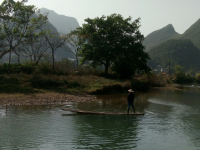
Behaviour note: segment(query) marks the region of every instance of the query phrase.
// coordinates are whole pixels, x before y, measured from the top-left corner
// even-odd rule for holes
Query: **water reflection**
[[[114,95],[105,95],[97,96],[97,101],[95,101],[87,103],[78,103],[77,106],[78,109],[83,110],[106,112],[123,112],[123,113],[127,112],[127,94],[116,94]],[[134,103],[136,110],[136,112],[144,112],[144,108],[148,105],[148,102],[145,96],[141,96],[141,94],[136,93],[135,95],[135,99]],[[131,109],[130,111],[132,111]]]
[[[77,129],[79,134],[75,141],[78,146],[76,149],[81,149],[86,148],[83,146],[87,145],[92,149],[132,149],[136,147],[138,139],[138,122],[136,117],[111,116],[101,115],[84,115],[80,118],[77,118],[74,120],[77,125]]]
[[[63,107],[69,107],[84,110],[88,110],[112,112],[126,112],[127,108],[126,98],[127,94],[120,94],[105,96],[98,96],[96,101],[85,103],[70,104],[65,106],[61,105],[43,106],[9,106],[7,111],[5,107],[0,108],[0,149],[40,149],[44,150],[49,149],[140,149],[153,149],[158,150],[179,149],[184,150],[200,148],[200,125],[199,127],[200,119],[200,91],[192,88],[184,91],[174,91],[149,93],[143,94],[137,92],[135,101],[136,111],[145,112],[145,116],[129,116],[107,115],[82,115],[69,112],[65,112],[60,109]]]

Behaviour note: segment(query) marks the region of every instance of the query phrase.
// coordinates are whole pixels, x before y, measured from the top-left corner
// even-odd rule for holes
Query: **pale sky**
[[[102,15],[106,15],[106,16],[110,15],[114,13],[120,14],[126,18],[131,15],[133,21],[134,20],[140,17],[141,19],[141,26],[140,30],[143,35],[146,36],[152,32],[161,28],[169,24],[172,24],[177,32],[181,34],[185,32],[188,28],[200,18],[200,0],[29,0],[28,4],[34,5],[38,8],[46,8],[54,11],[59,14],[76,18],[80,25],[84,24],[84,19],[89,18],[101,17]],[[4,0],[0,0],[1,4]]]

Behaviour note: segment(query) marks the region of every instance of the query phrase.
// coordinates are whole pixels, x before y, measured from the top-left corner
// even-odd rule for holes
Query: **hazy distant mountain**
[[[53,25],[49,22],[47,22],[43,27],[44,30],[50,30],[53,32],[51,33],[55,33],[58,32],[55,26]],[[35,14],[33,14],[31,18],[36,18],[39,17]],[[38,32],[39,32],[39,31],[38,30]]]
[[[44,8],[40,9],[40,10],[42,14],[45,13],[49,12],[48,17],[49,22],[46,27],[47,27],[47,29],[52,31],[52,33],[57,33],[55,32],[64,33],[69,33],[71,30],[72,29],[74,30],[79,25],[76,19],[71,17],[67,17],[62,15],[58,15],[58,14],[51,10]],[[70,52],[68,52],[62,49],[63,48],[58,48],[55,52],[55,54],[56,60],[60,60],[62,58],[70,58],[74,59],[76,57]]]
[[[62,15],[57,14],[57,13],[52,10],[49,10],[45,8],[41,8],[40,11],[42,13],[48,13],[46,12],[50,13],[48,15],[49,22],[55,26],[58,31],[58,32],[63,33],[70,33],[70,32],[78,27],[79,27],[79,23],[78,22],[75,18]]]
[[[163,28],[153,32],[146,36],[144,41],[143,42],[144,46],[146,47],[145,51],[149,51],[152,48],[162,43],[167,41],[168,40],[178,37],[179,35],[174,29],[174,27],[170,24],[168,25]]]
[[[198,19],[190,28],[185,31],[183,35],[181,35],[181,39],[190,39],[193,43],[196,47],[197,46],[200,50],[200,19]]]
[[[180,40],[174,39],[172,40],[168,40],[168,41],[161,44],[160,45],[153,48],[148,52],[152,60],[148,62],[148,65],[154,68],[157,66],[155,65],[162,65],[163,67],[167,67],[168,65],[169,60],[170,60],[172,68],[176,65],[180,65],[181,66],[186,70],[188,70],[192,68],[195,69],[200,70],[200,60],[199,58],[200,54],[200,50],[196,47],[194,45],[191,41],[192,40],[184,39]]]
[[[190,39],[193,43],[194,45],[200,49],[200,19],[199,19],[190,27],[182,34],[178,34],[174,29],[172,25],[170,24],[163,28],[159,30],[153,32],[146,36],[144,41],[143,42],[144,46],[146,47],[146,51],[148,51],[152,48],[159,45],[168,40],[175,39]]]
[[[62,49],[63,48],[58,48],[55,52],[55,54],[56,60],[60,60],[62,58],[75,58],[73,54],[70,52],[68,52]],[[47,22],[45,26],[44,25],[45,30],[51,30],[52,33],[57,33],[58,31],[56,27],[49,21],[50,22]],[[51,51],[52,50],[48,49],[47,53],[51,53]],[[36,17],[38,16],[34,16],[32,17]]]

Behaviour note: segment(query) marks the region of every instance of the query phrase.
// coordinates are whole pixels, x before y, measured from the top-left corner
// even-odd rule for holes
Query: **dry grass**
[[[11,75],[0,75],[0,82],[1,86],[0,89],[0,93],[6,93],[11,94],[15,93],[18,94],[22,93],[22,94],[43,93],[55,92],[62,93],[90,93],[102,88],[102,87],[107,86],[119,84],[120,85],[124,85],[129,81],[120,81],[92,75],[86,76],[82,76],[74,74],[74,75],[63,76],[51,75],[47,75],[35,74],[31,75],[21,74],[13,74]]]

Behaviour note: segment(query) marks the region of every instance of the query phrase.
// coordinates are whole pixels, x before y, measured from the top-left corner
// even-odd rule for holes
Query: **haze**
[[[200,18],[200,10],[199,8],[200,4],[200,0],[29,0],[28,4],[37,6],[39,8],[46,8],[54,11],[59,14],[76,18],[80,25],[84,24],[84,19],[89,18],[101,17],[103,15],[109,15],[115,13],[120,14],[124,17],[132,16],[132,21],[140,17],[141,19],[141,26],[140,30],[145,37],[152,32],[161,28],[169,24],[172,24],[177,32],[181,34],[191,26],[195,22]],[[0,0],[1,3],[4,0]]]

